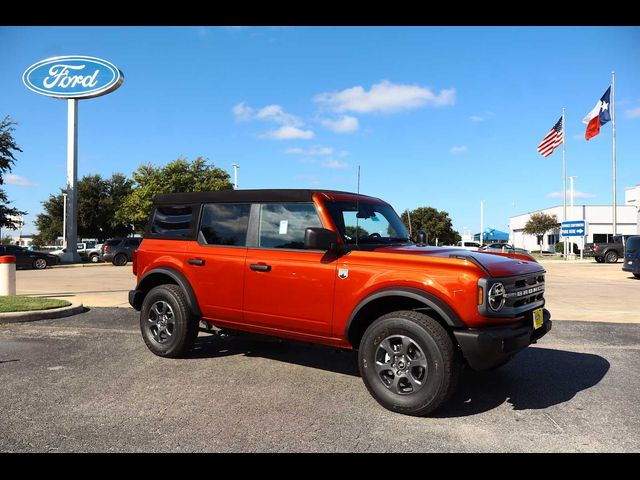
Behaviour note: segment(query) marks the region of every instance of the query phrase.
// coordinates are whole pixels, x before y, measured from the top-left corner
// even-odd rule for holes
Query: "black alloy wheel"
[[[427,315],[413,311],[397,311],[382,316],[369,326],[362,339],[359,350],[359,365],[361,376],[367,388],[374,398],[384,407],[395,412],[416,416],[423,416],[435,410],[447,401],[456,388],[461,362],[451,338],[443,326]]]

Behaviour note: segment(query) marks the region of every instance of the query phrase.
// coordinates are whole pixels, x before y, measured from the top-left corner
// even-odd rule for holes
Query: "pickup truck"
[[[618,259],[624,257],[624,250],[626,241],[632,235],[614,235],[611,242],[606,242],[586,243],[584,251],[584,257],[593,257],[599,263],[616,263]]]

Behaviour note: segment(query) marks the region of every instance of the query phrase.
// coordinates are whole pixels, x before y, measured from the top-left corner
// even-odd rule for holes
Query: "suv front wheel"
[[[365,385],[374,398],[383,406],[392,411],[409,415],[423,416],[437,409],[450,397],[456,387],[460,368],[460,361],[453,343],[446,331],[436,320],[424,314],[413,311],[397,311],[381,316],[366,331],[359,347],[359,362],[360,372]]]
[[[184,355],[191,349],[198,334],[199,319],[194,317],[189,307],[184,293],[179,286],[171,284],[165,284],[153,288],[144,299],[140,313],[140,326],[143,338],[147,346],[154,354],[164,357],[176,358]]]

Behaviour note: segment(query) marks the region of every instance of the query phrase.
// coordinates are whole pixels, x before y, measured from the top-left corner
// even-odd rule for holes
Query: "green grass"
[[[545,253],[542,257],[539,252],[540,251],[536,252],[531,251],[530,254],[534,259],[539,260],[547,261],[548,260],[552,261],[557,260],[561,260],[564,258],[560,255],[557,255],[549,253]]]
[[[63,307],[71,305],[71,303],[65,300],[37,297],[5,296],[0,296],[0,313],[9,312],[18,312],[38,310],[43,310]]]

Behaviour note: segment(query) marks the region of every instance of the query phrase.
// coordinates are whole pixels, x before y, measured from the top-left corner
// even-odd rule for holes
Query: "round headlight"
[[[493,311],[500,311],[503,307],[505,303],[506,299],[506,292],[505,288],[503,284],[498,282],[498,283],[493,284],[488,293],[488,303],[490,307]]]

